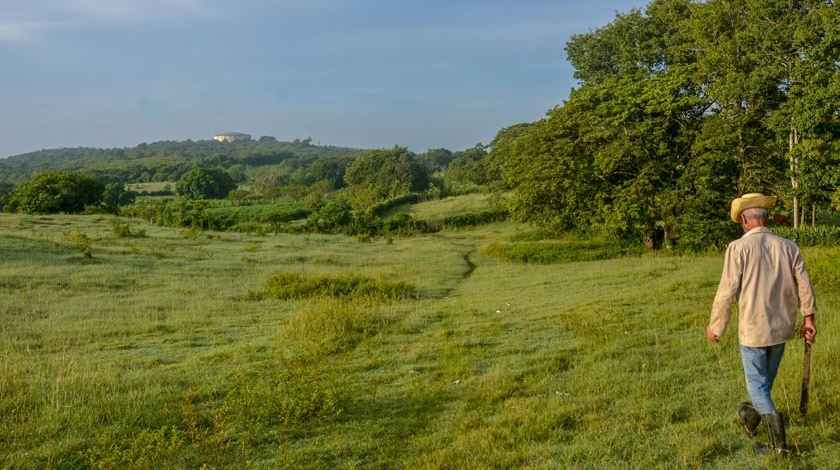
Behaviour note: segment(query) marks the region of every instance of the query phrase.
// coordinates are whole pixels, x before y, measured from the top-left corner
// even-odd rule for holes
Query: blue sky
[[[570,35],[602,26],[619,13],[646,3],[628,0],[556,1],[534,0],[503,1],[299,0],[4,0],[0,9],[0,95],[2,99],[0,157],[43,148],[86,146],[128,146],[160,140],[206,139],[221,131],[237,131],[289,140],[310,136],[322,144],[361,147],[390,147],[397,143],[417,151],[439,147],[461,149],[490,140],[502,126],[538,119],[564,99],[575,82],[563,48]]]

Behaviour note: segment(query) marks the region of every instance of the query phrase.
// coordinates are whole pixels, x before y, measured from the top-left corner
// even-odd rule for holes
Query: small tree
[[[208,169],[196,167],[185,174],[176,184],[176,195],[183,196],[193,199],[218,199],[225,198],[236,186],[235,182],[224,170],[218,169]]]
[[[86,205],[95,205],[101,203],[104,189],[102,184],[93,179],[82,174],[62,171],[49,171],[37,175],[30,181],[19,185],[12,194],[6,205],[6,210],[12,212],[43,214],[64,212],[65,213],[75,213],[82,212]]]
[[[125,205],[133,203],[137,195],[137,193],[133,191],[128,191],[122,183],[107,183],[104,188],[102,204],[111,212],[117,213],[119,206]]]
[[[318,212],[313,214],[312,219],[316,227],[320,230],[332,230],[349,222],[351,217],[349,206],[339,201],[333,200],[325,203]]]
[[[0,212],[5,207],[11,197],[13,193],[15,188],[12,183],[4,182],[0,182]]]

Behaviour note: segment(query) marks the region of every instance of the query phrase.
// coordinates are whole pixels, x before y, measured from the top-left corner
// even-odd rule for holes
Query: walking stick
[[[796,421],[800,424],[805,424],[808,404],[810,374],[811,352],[811,344],[806,341],[805,345],[803,365],[803,376],[801,390],[801,394],[799,410],[799,414]]]

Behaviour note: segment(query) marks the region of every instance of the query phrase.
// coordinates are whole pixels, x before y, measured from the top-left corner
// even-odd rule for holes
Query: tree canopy
[[[711,0],[703,3],[686,0],[655,0],[644,9],[620,15],[604,28],[572,37],[566,49],[579,83],[568,100],[550,111],[545,119],[524,127],[511,126],[498,133],[488,159],[501,167],[505,180],[514,192],[514,211],[521,218],[559,229],[599,227],[618,236],[680,244],[698,248],[722,243],[736,233],[725,217],[730,199],[747,192],[766,192],[781,196],[781,208],[791,212],[797,225],[802,218],[802,200],[826,205],[840,178],[840,61],[840,14],[832,0]]]
[[[102,184],[91,178],[78,173],[59,171],[43,172],[32,179],[17,186],[6,203],[5,210],[12,212],[18,212],[38,214],[62,213],[78,213],[84,210],[85,206],[98,204],[102,199],[104,188]]]
[[[226,197],[230,192],[236,188],[236,184],[230,176],[223,170],[218,168],[212,169],[208,169],[197,167],[186,173],[176,184],[176,195],[183,196],[193,199],[221,199]]]
[[[421,191],[427,189],[429,185],[429,172],[427,167],[422,164],[416,159],[415,154],[404,147],[395,146],[394,148],[367,151],[354,161],[346,170],[345,179],[348,185],[349,201],[353,209],[364,209],[379,201],[399,196],[414,191]]]

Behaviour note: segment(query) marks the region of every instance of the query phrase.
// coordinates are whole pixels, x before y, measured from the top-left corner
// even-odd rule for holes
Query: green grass
[[[511,263],[486,254],[487,247],[527,232],[525,227],[508,224],[367,243],[338,235],[254,235],[162,228],[131,220],[132,229],[146,229],[144,239],[115,236],[111,217],[2,215],[0,224],[0,469],[391,469],[572,469],[832,469],[840,457],[840,368],[832,358],[840,352],[837,330],[838,288],[837,248],[807,248],[803,252],[817,287],[820,336],[814,348],[810,425],[789,427],[789,441],[798,451],[787,460],[755,456],[734,423],[737,404],[745,395],[734,331],[727,332],[719,346],[706,343],[703,333],[722,264],[722,256],[651,256],[554,264]],[[298,273],[305,279],[363,277],[416,286],[418,298],[398,300],[314,298],[283,300],[247,296],[277,271]],[[794,415],[798,402],[802,352],[796,341],[786,353],[774,393],[781,410]],[[61,235],[72,230],[85,235],[90,243],[91,259]]]
[[[414,204],[406,204],[398,206],[388,211],[385,215],[408,214],[417,219],[432,221],[438,221],[450,216],[496,210],[500,208],[502,199],[498,195],[488,194],[468,194],[464,195],[449,197],[438,200],[427,201]]]
[[[603,260],[631,256],[639,256],[645,249],[640,247],[624,246],[613,242],[608,242],[584,240],[555,240],[553,241],[541,241],[535,242],[531,241],[508,243],[492,243],[487,247],[486,252],[495,257],[502,260],[529,263],[540,263],[545,264],[584,261]]]
[[[270,298],[285,300],[315,297],[353,298],[384,300],[410,299],[416,296],[416,289],[413,285],[403,282],[390,282],[386,280],[357,275],[331,276],[333,275],[304,276],[296,272],[280,272],[269,277],[264,284],[263,294]]]

